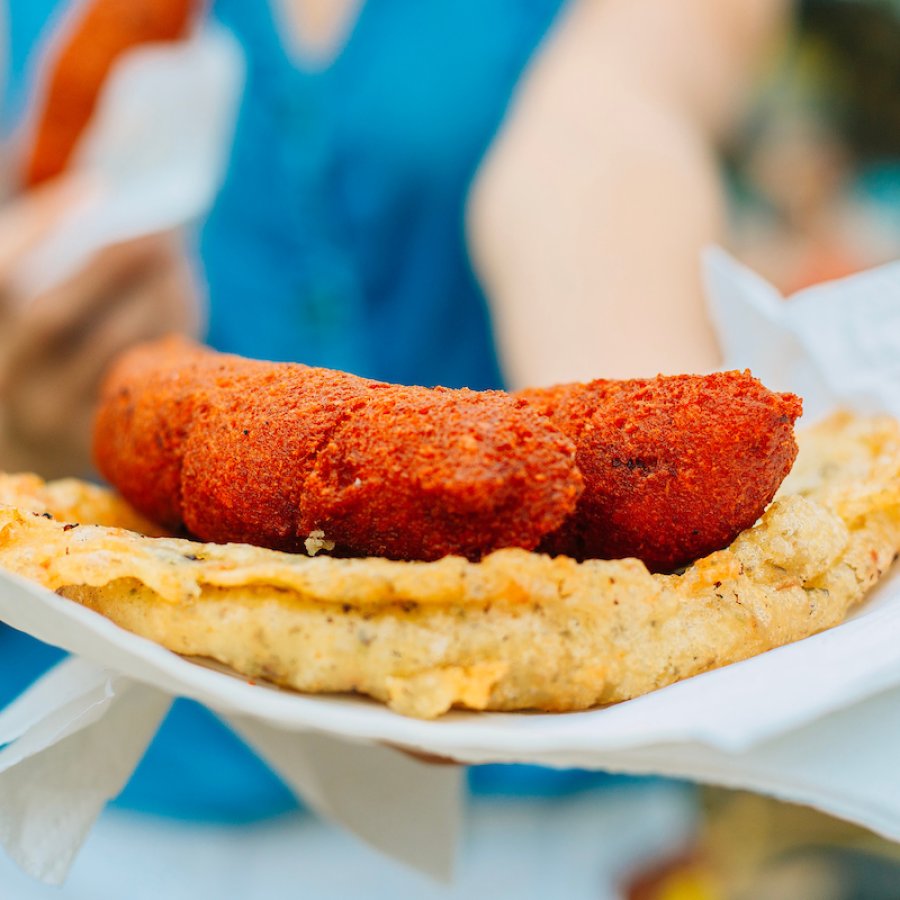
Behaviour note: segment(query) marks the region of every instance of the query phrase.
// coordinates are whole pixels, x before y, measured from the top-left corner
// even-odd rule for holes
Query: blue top
[[[472,274],[464,241],[464,202],[469,183],[502,115],[519,74],[548,26],[559,0],[456,0],[452,3],[393,0],[366,2],[341,54],[322,71],[304,71],[291,60],[265,3],[218,0],[216,15],[242,42],[247,58],[247,81],[227,180],[203,232],[201,247],[212,297],[209,341],[215,347],[239,353],[345,369],[361,375],[398,382],[488,388],[501,386],[485,300]]]
[[[219,349],[262,358],[302,361],[402,383],[493,388],[501,385],[486,303],[471,271],[464,239],[464,201],[475,170],[498,125],[520,73],[551,22],[562,0],[432,0],[379,0],[366,3],[340,56],[321,71],[304,71],[286,53],[266,2],[217,0],[214,14],[242,42],[247,58],[247,81],[226,182],[199,238],[211,298],[210,344]],[[296,805],[286,788],[214,715],[194,704],[179,700],[118,803],[171,816],[238,822],[277,813]],[[51,27],[63,0],[10,0],[11,64],[4,115],[7,127],[18,118],[28,95],[28,52]],[[0,630],[0,702],[6,702],[61,654],[9,629]],[[484,767],[473,775],[474,787],[488,791],[552,793],[583,785],[588,776],[578,773],[537,773],[525,767]]]

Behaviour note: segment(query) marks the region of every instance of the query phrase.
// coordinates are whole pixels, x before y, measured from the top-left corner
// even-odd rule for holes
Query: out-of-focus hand
[[[15,270],[22,257],[50,231],[78,198],[72,186],[56,185],[30,194],[0,212],[0,469],[33,470],[47,476],[85,473],[89,469],[91,422],[100,382],[111,359],[132,344],[175,331],[196,334],[200,321],[198,294],[177,234],[154,235],[110,247],[96,254],[81,272],[39,296],[27,297],[16,284]]]

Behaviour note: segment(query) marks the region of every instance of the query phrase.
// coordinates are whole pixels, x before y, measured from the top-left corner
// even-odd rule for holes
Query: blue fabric
[[[464,199],[473,174],[500,121],[519,74],[556,13],[561,0],[432,0],[374,0],[365,4],[347,45],[333,63],[321,72],[305,71],[286,54],[265,1],[218,0],[213,12],[246,48],[248,77],[226,182],[199,238],[211,302],[209,342],[219,349],[251,356],[329,366],[395,382],[490,388],[502,386],[486,303],[471,271],[464,241]],[[288,790],[214,715],[193,703],[178,701],[117,804],[179,818],[234,822],[278,814],[296,805]],[[34,43],[63,5],[59,0],[13,0],[10,11],[11,59],[3,121],[14,122],[30,89],[26,62]],[[472,788],[479,792],[556,794],[606,782],[608,776],[540,771],[530,767],[488,767],[472,772]],[[7,628],[0,633],[0,703],[10,700],[61,654]]]
[[[862,202],[876,210],[886,224],[895,231],[900,231],[900,161],[890,160],[869,166],[860,173],[856,186],[856,192]]]
[[[192,701],[178,699],[123,792],[113,803],[117,806],[175,819],[238,824],[277,815],[297,808],[297,801],[280,779],[216,716],[206,708]]]
[[[0,126],[7,136],[22,119],[34,80],[34,61],[33,48],[40,45],[47,35],[51,34],[69,5],[64,0],[5,0],[5,21],[8,32],[5,36],[5,60],[7,68],[2,74],[4,89],[2,106],[0,106]],[[0,16],[0,25],[4,19]]]
[[[247,49],[247,85],[227,180],[202,236],[202,250],[212,297],[209,343],[222,350],[346,369],[362,375],[399,382],[485,388],[501,386],[486,303],[471,273],[464,241],[463,217],[466,189],[500,120],[519,73],[550,22],[559,1],[461,0],[452,3],[382,0],[366,3],[343,51],[324,71],[304,71],[290,59],[265,4],[218,0],[215,13]]]
[[[503,797],[558,797],[582,792],[589,789],[602,789],[611,785],[618,787],[639,783],[645,784],[652,779],[641,776],[623,776],[577,769],[552,769],[531,765],[512,765],[490,764],[470,767],[468,771],[468,783],[471,793],[480,796]]]

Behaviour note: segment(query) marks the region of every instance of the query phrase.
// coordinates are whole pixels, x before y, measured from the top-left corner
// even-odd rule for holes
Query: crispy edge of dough
[[[247,676],[310,692],[358,691],[408,715],[432,718],[451,708],[575,710],[632,698],[689,676],[761,653],[836,625],[888,568],[900,548],[900,424],[890,419],[862,420],[839,415],[800,436],[801,455],[792,477],[761,520],[725,549],[695,562],[679,575],[652,575],[636,560],[577,562],[515,550],[500,550],[476,565],[451,556],[433,563],[307,558],[241,545],[206,545],[178,539],[148,538],[120,530],[86,525],[66,532],[64,524],[16,507],[0,508],[0,564],[106,615],[121,626],[182,654],[212,658]]]
[[[29,473],[11,474],[0,472],[0,506],[9,506],[41,514],[47,514],[64,523],[77,525],[84,523],[124,529],[146,536],[164,536],[166,532],[137,512],[119,495],[107,489],[76,478],[69,478],[46,482],[37,475]]]

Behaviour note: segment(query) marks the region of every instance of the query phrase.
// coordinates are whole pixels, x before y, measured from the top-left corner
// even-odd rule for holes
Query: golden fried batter
[[[801,453],[795,472],[760,522],[724,549],[698,561],[679,575],[651,575],[641,562],[555,559],[517,549],[498,550],[476,565],[456,556],[429,563],[363,559],[308,558],[242,545],[215,545],[147,536],[83,523],[75,529],[36,514],[33,488],[25,508],[0,508],[0,564],[105,614],[118,624],[183,654],[213,658],[244,674],[310,692],[359,691],[383,701],[402,714],[433,718],[452,708],[574,710],[634,697],[698,673],[742,659],[837,625],[887,569],[900,547],[900,425],[889,419],[861,421],[839,416],[800,437]]]
[[[67,523],[83,522],[98,525],[125,529],[149,536],[163,536],[165,531],[139,514],[116,493],[75,478],[69,478],[48,482],[33,474],[23,474],[11,475],[0,472],[0,507],[9,506],[50,516]]]

